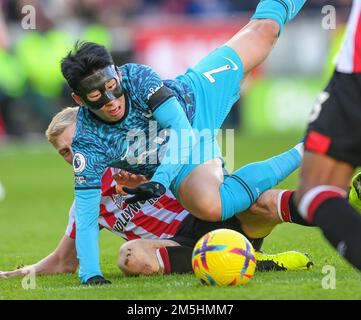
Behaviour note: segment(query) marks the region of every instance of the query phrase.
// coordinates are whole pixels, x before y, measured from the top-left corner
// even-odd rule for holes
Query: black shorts
[[[190,213],[182,222],[179,228],[173,237],[169,239],[176,242],[182,246],[191,247],[193,248],[199,239],[209,232],[215,230],[223,228],[230,229],[244,234],[242,230],[241,225],[238,219],[234,217],[225,221],[217,222],[208,222],[198,219],[192,215]]]
[[[320,96],[316,105],[313,110],[305,139],[305,150],[321,154],[327,155],[337,160],[349,163],[355,167],[361,165],[361,73],[345,74],[336,71],[324,92]]]

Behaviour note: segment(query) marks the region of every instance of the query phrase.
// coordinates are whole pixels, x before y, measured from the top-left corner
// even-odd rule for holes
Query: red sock
[[[283,190],[278,196],[278,201],[277,208],[278,214],[280,218],[283,222],[286,222],[300,225],[310,227],[314,226],[313,225],[306,221],[300,214],[294,202],[295,191],[291,190]]]
[[[163,274],[170,274],[171,272],[171,267],[169,257],[169,255],[166,247],[162,247],[156,250],[156,254],[161,270],[163,270]]]
[[[320,206],[322,204],[329,199],[336,198],[344,198],[348,195],[343,189],[333,186],[322,185],[324,186],[318,186],[308,191],[302,198],[299,204],[298,208],[301,216],[312,224],[314,215],[317,210]]]
[[[292,223],[291,213],[290,206],[290,201],[291,197],[294,193],[294,191],[288,190],[284,190],[278,195],[277,206],[278,215],[283,222],[287,222]]]

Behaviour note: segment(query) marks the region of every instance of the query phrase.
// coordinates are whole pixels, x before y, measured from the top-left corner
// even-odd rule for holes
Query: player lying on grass
[[[274,190],[258,200],[259,204],[254,205],[250,211],[239,216],[239,220],[235,217],[223,222],[207,222],[199,220],[187,212],[174,197],[170,191],[156,200],[149,200],[144,203],[126,204],[123,197],[116,192],[116,187],[125,186],[134,187],[144,181],[144,177],[126,174],[123,170],[121,175],[113,175],[120,171],[109,167],[102,178],[102,202],[98,222],[100,229],[105,229],[122,238],[127,242],[121,246],[118,254],[117,263],[119,267],[126,276],[137,275],[155,275],[192,272],[192,251],[196,241],[207,232],[221,228],[227,228],[246,234],[245,230],[253,236],[265,235],[265,231],[275,226],[281,222],[275,212],[277,206],[276,202],[278,190]],[[38,262],[12,271],[0,271],[0,278],[7,278],[26,275],[31,272],[38,275],[47,275],[65,273],[75,273],[78,268],[78,262],[75,245],[75,212],[73,204],[69,213],[69,219],[65,234],[55,250],[46,257]],[[270,255],[257,250],[256,254],[258,271],[306,270],[311,268],[313,264],[307,255],[295,251],[291,251]],[[250,240],[254,247],[259,250],[263,239]],[[257,213],[263,215],[260,217],[254,217]]]
[[[247,74],[267,57],[277,40],[284,25],[295,17],[306,0],[261,0],[250,22],[224,45],[211,53],[198,64],[174,80],[163,81],[150,67],[136,64],[127,64],[116,68],[110,54],[104,47],[90,43],[78,44],[74,51],[62,60],[62,72],[73,92],[73,98],[82,107],[77,119],[78,125],[73,141],[77,230],[76,244],[80,263],[79,276],[83,283],[94,277],[102,277],[99,260],[98,231],[97,221],[101,196],[101,177],[107,167],[118,167],[133,173],[146,175],[150,181],[136,188],[124,190],[133,196],[127,199],[128,203],[159,197],[169,188],[187,210],[197,217],[209,221],[224,221],[250,207],[262,192],[270,188],[289,175],[299,163],[301,156],[296,149],[267,161],[244,167],[223,180],[221,154],[216,139],[217,133],[233,104],[239,99],[240,83]],[[158,126],[152,126],[156,120]]]
[[[281,222],[279,216],[290,217],[289,198],[290,191],[280,192],[276,190],[272,190],[265,192],[251,209],[224,222],[208,222],[202,221],[189,214],[179,203],[169,191],[158,199],[130,205],[126,204],[122,196],[117,193],[122,193],[122,186],[134,187],[147,181],[144,176],[126,175],[123,170],[121,175],[114,176],[119,185],[113,180],[112,176],[121,170],[108,168],[102,178],[102,195],[98,225],[129,241],[120,248],[118,259],[118,265],[126,275],[173,273],[183,273],[191,271],[191,255],[192,249],[198,239],[206,233],[219,228],[229,228],[247,235],[251,240],[256,250],[260,249],[263,237],[267,236],[275,226]],[[73,272],[77,271],[78,263],[75,245],[75,212],[73,203],[69,216],[69,221],[66,233],[55,251],[44,259],[33,265],[17,270],[0,273],[0,277],[7,277],[23,275],[32,269],[38,274],[47,274]],[[67,163],[71,164],[72,156],[71,144],[75,126],[75,119],[78,108],[67,108],[55,116],[47,132],[48,139]],[[257,252],[258,270],[294,270],[307,269],[312,264],[306,255],[294,251],[273,255],[267,255]]]

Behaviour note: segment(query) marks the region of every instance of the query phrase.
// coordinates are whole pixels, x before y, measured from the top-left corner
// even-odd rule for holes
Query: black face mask
[[[98,71],[91,75],[81,80],[78,86],[74,92],[81,97],[83,101],[89,108],[97,110],[101,109],[104,105],[115,99],[122,97],[124,93],[123,86],[115,69],[112,65]],[[100,98],[96,101],[89,101],[86,95],[95,90],[99,90],[101,94]],[[113,79],[117,80],[116,81],[116,87],[112,90],[107,91],[105,88],[105,83]]]

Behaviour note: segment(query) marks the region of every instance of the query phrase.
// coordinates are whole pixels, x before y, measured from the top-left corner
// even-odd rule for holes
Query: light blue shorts
[[[218,131],[234,104],[240,97],[240,82],[243,78],[244,74],[243,65],[241,60],[237,53],[231,47],[224,46],[215,50],[203,59],[193,68],[188,69],[184,75],[177,77],[177,79],[184,82],[193,89],[195,97],[195,114],[192,127],[200,137],[198,146],[195,147],[192,158],[197,160],[190,164],[184,165],[176,179],[172,182],[171,189],[176,196],[178,195],[178,189],[181,182],[197,165],[213,158],[221,157],[221,152],[216,140]]]

